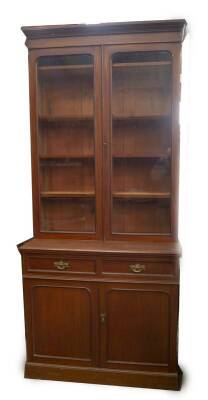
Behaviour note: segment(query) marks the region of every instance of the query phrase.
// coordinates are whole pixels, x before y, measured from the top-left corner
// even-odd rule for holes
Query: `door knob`
[[[101,323],[103,323],[103,325],[106,321],[106,314],[105,313],[101,313],[100,316]]]

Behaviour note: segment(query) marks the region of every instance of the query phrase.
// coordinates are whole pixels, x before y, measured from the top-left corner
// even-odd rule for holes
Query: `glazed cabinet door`
[[[176,191],[178,146],[178,123],[176,123],[178,116],[177,101],[179,84],[178,71],[179,65],[178,48],[170,44],[138,45],[126,45],[104,46],[104,113],[105,173],[105,203],[107,210],[105,224],[106,236],[111,239],[128,239],[145,236],[154,236],[170,237],[176,230],[176,220],[175,216],[177,195]]]
[[[74,47],[76,48],[36,50],[30,54],[30,79],[33,173],[34,223],[36,236],[49,237],[53,236],[57,237],[64,236],[82,238],[99,238],[102,231],[101,204],[101,181],[100,177],[102,148],[101,127],[101,60],[99,47]]]
[[[177,347],[176,343],[177,327],[178,291],[177,285],[141,284],[105,284],[102,289],[101,298],[101,312],[100,317],[101,321],[102,351],[101,357],[102,367],[108,368],[125,369],[148,370],[175,371],[177,366]]]
[[[27,354],[27,361],[54,364],[63,364],[77,366],[96,366],[98,361],[98,313],[97,306],[98,302],[97,289],[94,284],[88,284],[81,282],[68,282],[59,280],[54,281],[43,279],[26,279],[24,281],[24,291],[26,330]]]

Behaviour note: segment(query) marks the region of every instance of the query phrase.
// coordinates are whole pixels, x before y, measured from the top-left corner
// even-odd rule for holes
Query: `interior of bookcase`
[[[165,51],[155,52],[142,52],[117,53],[112,55],[112,177],[111,181],[112,203],[111,221],[113,233],[144,234],[170,234],[171,182],[171,115],[172,93],[171,70],[171,54]]]
[[[89,55],[74,54],[74,55],[40,57],[38,64],[38,98],[39,150],[41,213],[41,231],[95,232],[95,165],[94,130],[94,72],[93,57]]]

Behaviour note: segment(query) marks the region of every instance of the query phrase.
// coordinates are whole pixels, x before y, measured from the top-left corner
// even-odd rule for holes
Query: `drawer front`
[[[120,277],[133,279],[137,278],[142,279],[146,278],[159,279],[175,279],[178,275],[178,265],[177,261],[165,260],[158,260],[136,259],[131,259],[125,260],[121,259],[117,260],[111,259],[104,259],[102,269],[102,274],[106,276],[116,276]]]
[[[59,256],[61,257],[44,257],[30,256],[26,256],[23,263],[24,267],[24,272],[29,273],[39,273],[72,274],[96,274],[96,261],[91,259],[85,259],[69,257]]]

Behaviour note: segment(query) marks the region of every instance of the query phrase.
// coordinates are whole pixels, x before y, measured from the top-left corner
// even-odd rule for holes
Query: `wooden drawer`
[[[23,260],[23,267],[25,273],[39,273],[72,274],[96,274],[96,263],[95,259],[75,258],[66,256],[52,257],[39,257],[29,255],[31,256],[25,256]]]
[[[102,274],[106,276],[115,276],[133,279],[137,278],[166,279],[173,279],[178,277],[178,265],[177,261],[173,260],[168,260],[156,259],[152,260],[143,258],[141,259],[130,259],[126,260],[122,259],[104,259],[102,269]]]

